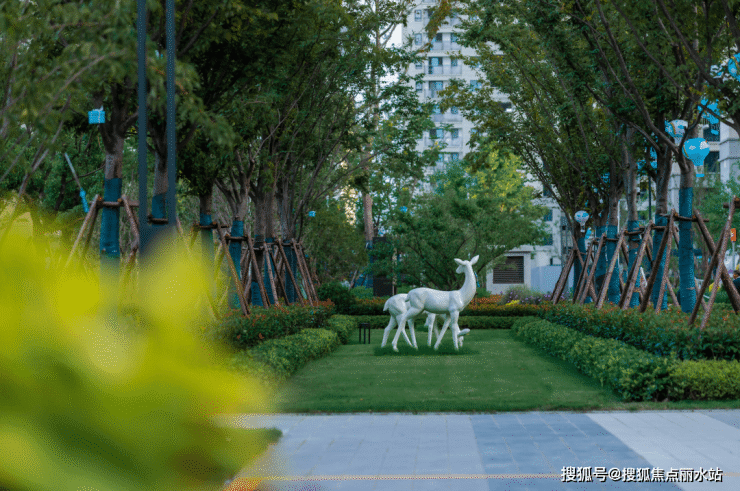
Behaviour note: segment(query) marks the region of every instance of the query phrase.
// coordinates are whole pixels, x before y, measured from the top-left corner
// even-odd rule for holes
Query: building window
[[[415,13],[415,21],[421,21],[422,19],[422,11],[420,10],[416,10]]]
[[[458,39],[457,34],[453,33],[452,35],[451,33],[451,42],[453,43],[457,43]]]
[[[451,129],[450,131],[450,135],[452,139],[456,139],[459,138],[459,129]]]
[[[440,152],[437,157],[437,163],[440,164],[444,163],[444,154]]]
[[[452,67],[456,67],[458,66],[458,62],[457,58],[451,58],[450,62]]]
[[[456,106],[452,106],[450,109],[451,114],[458,114],[459,112],[458,108]]]
[[[705,167],[705,173],[715,173],[719,172],[719,161],[718,163],[719,155],[719,151],[711,151],[706,158],[704,163]]]
[[[453,161],[458,161],[459,159],[459,153],[454,152],[450,154],[450,160]]]
[[[507,102],[500,102],[499,104],[502,110],[506,112],[509,112],[510,107],[511,109],[512,104]]]
[[[423,69],[423,62],[419,61],[420,62],[416,62],[415,65],[416,69]]]
[[[415,41],[415,45],[421,45],[422,41],[422,35],[420,34],[415,34],[414,37]]]
[[[550,208],[543,218],[544,221],[547,222],[551,222],[553,219],[553,210],[551,209]]]
[[[551,234],[547,234],[543,240],[542,245],[545,246],[549,246],[553,245],[553,235]]]
[[[424,12],[424,17],[427,19],[431,17],[431,11],[429,9],[425,9]]]
[[[433,107],[433,114],[441,114],[440,106],[437,104],[436,103]]]
[[[524,256],[516,256],[514,257],[507,257],[505,264],[500,265],[493,268],[493,284],[520,284],[524,283]]]
[[[549,188],[545,186],[543,186],[543,197],[548,198],[549,198],[553,197],[553,195]]]
[[[423,82],[416,82],[416,91],[419,92],[423,91]]]
[[[428,73],[430,74],[441,73],[437,67],[441,67],[442,65],[442,58],[438,57],[431,57],[429,63],[429,68]]]
[[[440,128],[436,128],[438,129],[431,129],[429,134],[431,139],[439,139],[443,138],[444,134],[444,130]]]
[[[437,91],[439,91],[443,90],[444,86],[444,85],[443,81],[430,81],[429,84],[430,96],[433,97],[437,97]]]
[[[480,81],[476,80],[471,80],[470,82],[470,86],[471,90],[475,91],[479,89],[480,89],[481,86]]]

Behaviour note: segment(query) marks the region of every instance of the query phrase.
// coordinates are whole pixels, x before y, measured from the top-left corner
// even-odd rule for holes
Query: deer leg
[[[435,350],[438,350],[445,333],[449,326],[451,322],[451,317],[448,315],[446,315],[446,319],[444,323],[441,331],[438,335],[436,343],[434,347]]]
[[[406,324],[409,319],[412,319],[424,309],[420,308],[409,307],[407,311],[402,315],[399,321],[399,327],[397,332],[393,340],[392,345],[394,351],[398,351],[397,346],[398,339],[400,335],[405,329]],[[412,337],[415,346],[415,337],[413,331],[413,320],[410,324],[412,331]]]
[[[458,338],[460,331],[458,323],[459,311],[451,311],[450,316],[452,321],[451,324],[453,339],[453,343],[456,350],[459,350]]]
[[[390,321],[388,325],[384,330],[383,338],[382,340],[381,347],[385,346],[387,342],[387,339],[390,333],[397,324],[397,320],[396,320],[395,316],[391,315],[391,317]]]
[[[428,346],[431,346],[432,342],[432,338],[433,330],[436,331],[436,315],[434,314],[429,314],[427,318],[426,324],[428,328]]]

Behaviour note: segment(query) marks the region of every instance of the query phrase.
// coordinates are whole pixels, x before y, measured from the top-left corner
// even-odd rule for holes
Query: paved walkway
[[[241,479],[251,476],[267,477],[258,489],[303,491],[336,490],[430,491],[445,490],[478,491],[521,490],[539,491],[566,490],[705,490],[709,491],[740,490],[740,410],[702,410],[694,411],[595,412],[591,413],[552,412],[531,412],[484,414],[430,414],[248,415],[224,417],[224,424],[250,428],[276,427],[283,431],[283,436],[264,458],[240,474]],[[662,468],[665,479],[675,479],[676,483],[650,481]],[[718,467],[721,471],[721,482],[710,480]],[[597,467],[604,467],[603,484],[597,474]],[[608,477],[615,472],[620,474],[618,481]],[[691,469],[691,479],[680,469]],[[592,482],[583,481],[589,470]]]

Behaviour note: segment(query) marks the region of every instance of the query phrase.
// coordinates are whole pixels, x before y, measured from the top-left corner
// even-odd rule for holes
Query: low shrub
[[[338,335],[339,339],[342,344],[347,344],[349,340],[349,337],[354,330],[358,328],[358,323],[355,317],[342,315],[333,315],[328,321],[326,328],[334,332]]]
[[[505,305],[517,301],[521,304],[538,305],[542,303],[545,299],[545,295],[539,292],[530,289],[523,285],[517,285],[508,288],[501,297],[499,301],[499,305]]]
[[[477,287],[476,290],[475,298],[481,298],[479,299],[490,297],[491,293],[486,289],[482,287]]]
[[[596,338],[542,319],[536,320],[524,318],[515,322],[512,328],[517,335],[523,337],[526,341],[551,355],[572,363],[582,372],[618,392],[624,401],[652,401],[664,399],[668,394],[672,384],[671,373],[679,362],[674,356],[665,357],[655,356],[616,340]]]
[[[472,329],[509,329],[517,317],[477,316],[460,316],[458,320],[458,324],[461,329],[469,328]],[[390,321],[390,316],[387,312],[384,316],[352,316],[357,325],[361,323],[370,323],[371,329],[385,329]],[[421,316],[413,323],[417,329],[423,328],[426,321],[426,316]],[[439,317],[436,321],[438,328],[442,328],[443,322]],[[344,316],[333,316],[332,319],[339,317]]]
[[[350,293],[350,289],[339,282],[334,281],[322,284],[317,290],[317,295],[319,300],[330,300],[335,305],[336,309],[335,313],[349,315],[353,313],[356,302],[356,298]]]
[[[249,350],[233,355],[229,363],[231,368],[245,371],[267,382],[283,381],[310,361],[324,357],[337,347],[340,343],[337,333],[324,329],[312,329],[302,329],[299,333],[279,339],[268,340]]]
[[[673,350],[681,360],[715,359],[727,360],[740,359],[740,319],[731,310],[715,309],[711,312],[708,325],[704,330],[700,330],[700,317],[693,326],[688,326],[688,316],[677,307],[669,306],[666,310],[656,313],[650,309],[643,313],[636,309],[618,309],[615,305],[607,304],[597,311],[594,304],[576,305],[569,302],[563,302],[556,305],[545,303],[539,309],[539,315],[545,319],[593,336],[618,340],[655,355],[664,356]]]
[[[699,361],[685,361],[676,367],[672,375],[673,385],[669,394],[672,399],[710,400],[733,399],[740,399],[740,361],[710,360],[701,360]]]
[[[354,286],[350,291],[353,296],[357,299],[373,299],[373,289],[368,287],[360,286]]]
[[[266,340],[298,333],[303,328],[322,328],[326,326],[330,315],[333,313],[334,308],[329,302],[315,307],[294,304],[288,307],[276,306],[270,308],[252,307],[251,315],[244,317],[239,310],[233,310],[217,322],[206,326],[202,332],[203,338],[223,345],[234,351],[243,350],[256,345]]]

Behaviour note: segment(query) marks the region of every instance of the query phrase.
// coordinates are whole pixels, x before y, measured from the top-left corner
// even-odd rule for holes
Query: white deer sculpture
[[[388,299],[384,307],[383,311],[390,311],[391,317],[389,324],[384,330],[384,333],[381,348],[386,345],[389,334],[396,326],[400,326],[400,322],[401,316],[408,310],[407,294],[398,294]],[[419,315],[427,314],[427,318],[425,325],[428,329],[428,346],[432,346],[432,333],[434,333],[439,340],[440,332],[436,324],[437,314],[422,311]],[[407,343],[412,346],[418,349],[415,338],[414,323],[415,318],[410,318],[409,322],[412,335],[413,343],[409,339],[404,329],[402,333]],[[460,332],[459,339],[459,344],[462,348],[463,336],[469,332],[469,328]],[[445,314],[439,314],[444,320],[446,326],[449,322],[449,317]]]
[[[406,324],[407,320],[412,319],[424,311],[434,314],[445,314],[449,316],[444,325],[435,345],[435,351],[439,346],[448,326],[452,326],[453,343],[456,350],[460,348],[459,337],[461,333],[458,324],[459,313],[463,310],[474,297],[476,290],[475,276],[472,267],[478,260],[480,256],[476,256],[469,261],[465,261],[455,258],[455,262],[459,265],[455,273],[465,273],[465,280],[461,289],[453,291],[441,291],[428,288],[419,288],[411,290],[407,295],[407,310],[398,321],[399,328],[392,342],[393,350],[397,351],[397,341]],[[414,332],[412,327],[411,334],[414,339]]]

